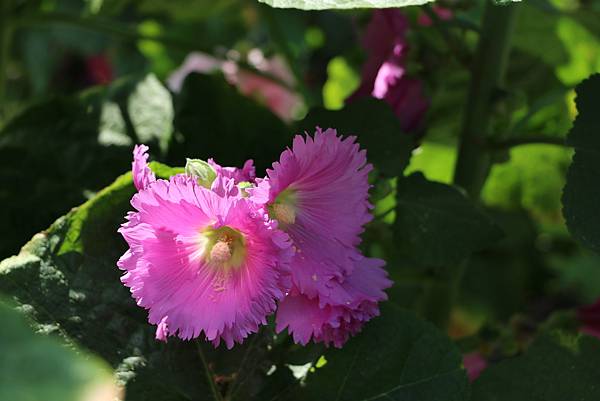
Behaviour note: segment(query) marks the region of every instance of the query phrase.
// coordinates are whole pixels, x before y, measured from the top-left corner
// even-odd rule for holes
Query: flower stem
[[[491,151],[486,145],[486,138],[489,133],[495,102],[494,96],[498,88],[502,86],[505,74],[518,5],[514,3],[502,6],[493,4],[492,0],[486,0],[482,20],[481,33],[471,69],[471,78],[461,134],[458,155],[454,173],[454,184],[463,187],[472,198],[477,201],[491,167]],[[453,305],[458,297],[460,285],[468,260],[453,266],[448,266],[443,274],[444,282],[433,284],[427,287],[422,306],[423,313],[439,327],[447,327]]]
[[[489,132],[494,106],[494,95],[503,83],[517,11],[519,6],[515,4],[501,6],[492,4],[492,0],[486,0],[485,8],[482,23],[482,29],[475,57],[473,61],[472,74],[464,117],[457,161],[454,173],[454,183],[464,188],[473,198],[477,199],[488,175],[491,164],[491,156],[483,145]]]
[[[197,350],[203,365],[203,369],[205,373],[211,392],[215,401],[223,401],[223,398],[219,390],[216,385],[214,380],[207,360],[202,349],[202,345],[197,341],[196,342]]]

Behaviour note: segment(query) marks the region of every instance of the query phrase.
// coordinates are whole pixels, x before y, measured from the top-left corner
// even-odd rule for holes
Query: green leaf
[[[116,231],[130,208],[129,200],[135,192],[130,173],[126,173],[87,202],[59,219],[47,230],[38,234],[22,248],[20,254],[0,262],[0,292],[9,296],[25,310],[33,322],[36,330],[48,333],[55,332],[84,346],[105,359],[116,371],[120,383],[126,386],[128,400],[146,400],[161,394],[161,399],[170,401],[196,399],[199,395],[210,394],[195,344],[173,338],[166,345],[154,339],[155,328],[147,323],[147,312],[136,305],[128,290],[120,281],[121,272],[115,264],[126,249],[126,244]],[[151,166],[159,177],[167,177],[184,169],[173,169],[151,162]]]
[[[290,141],[290,129],[266,108],[241,94],[224,80],[223,76],[210,76],[193,73],[186,78],[180,95],[176,100],[175,126],[181,135],[174,136],[169,149],[169,160],[176,163],[186,157],[203,159],[214,158],[220,165],[240,166],[248,159],[254,159],[258,169],[263,169],[279,158],[280,153]]]
[[[382,309],[382,315],[369,323],[362,333],[353,338],[341,349],[330,349],[324,355],[324,365],[308,375],[305,386],[294,390],[284,399],[364,401],[371,400],[456,401],[468,399],[468,382],[462,366],[462,356],[451,341],[431,324],[419,319],[410,312],[401,309],[393,304],[387,303]]]
[[[600,252],[600,215],[597,210],[600,203],[600,190],[597,183],[600,178],[600,137],[597,133],[600,129],[600,116],[597,111],[597,106],[600,99],[600,75],[596,74],[578,85],[576,90],[577,96],[576,100],[578,115],[568,136],[567,143],[575,148],[573,160],[567,174],[567,181],[563,193],[563,214],[570,232],[581,243],[597,252]]]
[[[600,362],[600,342],[595,338],[584,336],[577,340],[565,338],[561,339],[548,335],[544,335],[533,344],[523,355],[503,361],[486,369],[478,380],[474,382],[472,399],[479,401],[529,401],[533,400],[556,401],[572,400],[585,401],[594,401],[600,399],[600,372],[597,367]]]
[[[200,159],[186,159],[185,174],[196,177],[200,185],[205,187],[210,188],[217,175],[215,171],[209,163]]]
[[[348,135],[356,135],[361,146],[367,149],[367,157],[381,173],[389,177],[400,175],[409,162],[414,143],[411,137],[403,133],[398,120],[389,106],[383,101],[371,98],[362,98],[347,105],[341,110],[331,111],[320,108],[312,109],[303,121],[298,123],[296,131],[301,132],[305,131],[312,134],[317,126],[323,128],[336,128],[339,134]]]
[[[491,219],[474,205],[463,192],[452,186],[426,180],[419,172],[398,180],[396,202],[396,219],[394,227],[395,240],[399,252],[422,265],[432,267],[439,267],[453,265],[460,262],[474,252],[483,249],[501,237],[501,232]]]
[[[97,358],[69,348],[52,338],[34,333],[20,314],[0,301],[0,318],[2,325],[0,336],[0,400],[21,401],[42,400],[51,401],[113,401],[119,393],[109,368],[105,363]]]
[[[154,75],[149,74],[135,86],[135,88],[128,98],[127,107],[130,118],[139,142],[144,143],[148,143],[152,141],[156,141],[160,144],[162,152],[166,152],[169,140],[173,130],[173,120],[174,116],[173,103],[169,92]]]
[[[294,8],[308,10],[339,9],[368,8],[381,8],[402,7],[414,5],[423,5],[434,0],[258,0],[261,2],[276,8]]]

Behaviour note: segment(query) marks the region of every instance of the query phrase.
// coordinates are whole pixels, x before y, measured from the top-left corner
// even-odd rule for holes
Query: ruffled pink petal
[[[118,266],[126,272],[122,278],[139,305],[149,310],[149,322],[158,325],[157,338],[164,338],[168,335],[176,335],[183,339],[191,339],[203,335],[216,346],[222,341],[230,348],[258,329],[259,325],[266,323],[266,316],[275,310],[276,302],[284,297],[290,286],[289,261],[293,253],[288,235],[274,228],[248,199],[224,197],[198,185],[193,178],[177,175],[168,180],[159,180],[133,197],[132,204],[137,211],[128,215],[128,220],[119,230],[131,248],[118,261]],[[205,262],[203,255],[204,245],[201,233],[208,228],[216,228],[227,225],[244,236],[246,254],[242,265],[236,268],[217,268]]]
[[[212,158],[208,160],[209,165],[216,171],[217,175],[224,176],[222,177],[233,179],[235,184],[238,184],[242,182],[252,182],[256,179],[256,175],[255,168],[251,159],[246,161],[241,169],[236,167],[223,167],[217,163],[216,163]]]
[[[273,168],[267,171],[269,178],[257,181],[257,186],[248,191],[256,204],[272,204],[283,191],[288,190],[294,193],[295,222],[284,227],[296,247],[296,255],[292,262],[292,279],[299,291],[312,298],[318,295],[331,296],[332,288],[350,273],[354,265],[355,247],[359,242],[363,227],[372,217],[369,211],[371,206],[368,202],[368,174],[372,166],[366,162],[366,152],[360,149],[355,137],[342,138],[332,129],[325,130],[317,129],[314,137],[297,135],[294,139],[292,148],[283,152],[278,162],[273,163]]]
[[[156,178],[154,174],[147,164],[148,157],[147,153],[149,149],[147,146],[142,144],[143,145],[135,145],[133,153],[132,172],[134,184],[137,190],[142,190],[148,187],[152,183],[156,181]]]
[[[339,348],[347,341],[350,336],[359,332],[364,324],[373,317],[379,315],[378,302],[388,298],[383,290],[391,286],[391,282],[387,277],[387,273],[381,268],[383,261],[375,259],[361,258],[357,263],[356,267],[344,283],[338,285],[336,292],[339,296],[335,299],[330,299],[324,302],[324,296],[311,298],[294,288],[280,304],[276,319],[276,328],[278,332],[287,328],[288,332],[293,336],[295,342],[306,345],[311,339],[315,342],[322,342],[327,345],[331,344]]]

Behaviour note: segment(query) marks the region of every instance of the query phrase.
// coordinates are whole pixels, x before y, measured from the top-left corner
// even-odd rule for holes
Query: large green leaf
[[[573,400],[584,401],[594,401],[600,399],[600,372],[597,368],[600,363],[600,341],[594,338],[585,336],[578,340],[566,338],[561,339],[546,335],[539,339],[522,355],[502,362],[485,370],[480,378],[474,382],[472,400],[481,401],[530,401],[534,400],[555,401]]]
[[[178,162],[186,157],[204,159],[212,157],[220,164],[225,165],[241,166],[246,159],[254,159],[258,168],[263,169],[270,166],[272,162],[278,159],[280,153],[290,141],[289,130],[284,123],[268,110],[251,99],[240,94],[235,87],[228,84],[222,76],[212,76],[193,73],[186,78],[181,92],[176,102],[175,125],[179,135],[175,135],[169,149],[169,161]]]
[[[0,336],[0,399],[14,401],[30,401],[35,400],[58,401],[113,401],[119,393],[108,366],[97,358],[89,355],[83,355],[53,339],[33,332],[19,313],[0,301],[0,319],[3,325]]]
[[[337,129],[339,134],[348,135],[356,135],[361,146],[367,149],[369,161],[385,175],[391,177],[401,174],[404,169],[408,164],[414,143],[411,137],[403,133],[398,120],[389,106],[383,101],[371,98],[363,98],[345,106],[342,110],[331,111],[320,108],[312,109],[303,121],[299,122],[296,131],[313,133],[316,127]]]
[[[261,2],[277,8],[293,8],[309,10],[336,9],[371,8],[383,8],[400,7],[425,4],[434,0],[258,0]]]
[[[293,400],[329,400],[362,401],[372,400],[457,401],[468,399],[468,384],[465,372],[462,367],[462,356],[451,341],[431,324],[419,319],[415,315],[389,303],[382,308],[382,316],[369,323],[362,334],[351,340],[341,349],[331,349],[324,354],[325,365],[317,368],[306,379],[305,386],[293,388],[282,398]]]
[[[67,97],[57,97],[31,106],[6,124],[0,135],[0,221],[0,259],[13,254],[35,233],[49,226],[57,217],[85,201],[90,194],[106,186],[119,174],[129,169],[131,161],[131,149],[138,136],[154,149],[158,150],[159,145],[166,142],[171,132],[168,126],[172,117],[172,106],[169,94],[151,74],[144,79],[121,80],[106,88],[95,88],[78,95]]]
[[[578,115],[566,142],[576,148],[572,163],[568,171],[566,184],[563,193],[563,213],[569,230],[576,239],[597,252],[600,252],[600,215],[597,210],[600,203],[600,188],[598,184],[600,177],[600,115],[597,110],[598,102],[600,98],[600,75],[596,74],[579,85],[576,90],[577,96],[576,100]]]
[[[398,180],[396,203],[396,219],[394,227],[395,241],[399,252],[422,265],[432,267],[450,266],[460,262],[472,253],[485,247],[501,237],[501,231],[486,214],[480,210],[458,189],[448,185],[426,180],[419,172]]]
[[[56,221],[49,229],[37,235],[21,250],[20,254],[0,262],[0,292],[8,295],[26,311],[38,331],[55,332],[84,346],[104,358],[116,370],[120,383],[126,384],[127,400],[145,400],[160,394],[161,400],[211,399],[195,343],[171,339],[166,345],[154,340],[154,328],[147,323],[146,312],[137,306],[119,279],[121,273],[115,263],[127,247],[116,231],[130,207],[129,200],[135,192],[129,172],[87,202]],[[152,167],[159,176],[166,177],[178,171],[153,163]]]

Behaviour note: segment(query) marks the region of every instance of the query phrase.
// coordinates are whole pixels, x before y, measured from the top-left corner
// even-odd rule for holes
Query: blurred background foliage
[[[402,10],[409,19],[407,74],[421,81],[430,104],[420,133],[408,135],[385,103],[373,100],[346,104],[347,98],[361,85],[361,69],[367,57],[361,39],[373,11],[365,10],[319,12],[273,9],[251,0],[3,0],[0,24],[2,45],[0,95],[0,260],[16,254],[35,233],[46,229],[60,216],[89,199],[130,168],[132,146],[141,142],[150,145],[153,160],[181,167],[186,157],[215,158],[220,164],[241,166],[247,158],[254,158],[260,175],[289,143],[292,135],[328,122],[345,134],[357,134],[377,167],[372,175],[375,220],[368,226],[363,245],[368,254],[388,259],[388,271],[397,284],[390,291],[393,303],[418,310],[428,282],[437,278],[436,270],[398,253],[396,201],[401,195],[397,175],[420,172],[430,181],[451,184],[470,75],[467,68],[476,48],[483,1],[449,0],[436,3],[452,12],[452,18],[431,20],[431,7],[409,7]],[[561,145],[576,115],[574,86],[600,68],[600,2],[587,0],[525,0],[520,7],[504,89],[498,91],[492,131],[493,166],[482,193],[482,207],[507,236],[482,250],[473,244],[458,305],[453,309],[449,332],[465,350],[484,349],[490,358],[515,354],[530,340],[532,331],[558,322],[557,313],[567,313],[600,297],[600,257],[579,247],[569,236],[561,212],[561,193],[573,151]],[[269,95],[244,85],[239,70],[249,71],[267,82],[285,88],[292,106],[285,114],[271,106]],[[194,51],[206,55],[195,68],[203,71],[178,80],[173,77]],[[126,376],[136,362],[116,354],[107,360]],[[152,355],[165,351],[147,345],[146,332],[126,347],[150,347]],[[107,359],[107,352],[81,337],[76,339]],[[283,63],[283,74],[262,65],[274,60]],[[115,260],[119,253],[107,246]],[[122,319],[132,318],[125,310]]]

